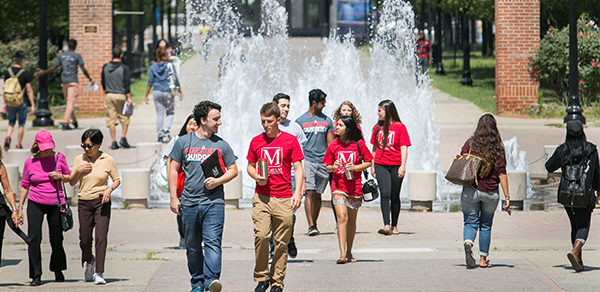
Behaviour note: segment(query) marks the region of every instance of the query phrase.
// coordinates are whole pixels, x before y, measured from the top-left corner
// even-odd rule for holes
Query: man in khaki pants
[[[249,162],[247,170],[249,174],[256,182],[255,194],[252,201],[255,242],[255,259],[254,280],[258,283],[254,292],[265,292],[271,284],[271,292],[278,292],[283,291],[285,274],[287,265],[288,247],[292,232],[293,211],[300,207],[302,194],[302,188],[298,187],[293,194],[291,186],[291,166],[294,165],[296,185],[302,185],[304,174],[302,163],[304,155],[296,137],[288,133],[280,131],[278,126],[281,120],[279,108],[276,103],[267,103],[261,107],[261,121],[265,132],[253,138],[250,144],[247,158]],[[269,270],[269,242],[272,231],[275,246],[272,264]],[[261,173],[258,169],[266,162],[266,173]]]
[[[106,93],[105,104],[106,125],[110,130],[112,140],[111,149],[114,150],[120,148],[116,141],[116,125],[120,123],[122,126],[122,137],[120,141],[121,148],[130,148],[126,138],[130,117],[122,114],[125,103],[131,104],[130,83],[130,69],[121,62],[122,52],[120,48],[114,48],[112,52],[113,60],[103,66],[101,76],[101,81],[103,88]]]

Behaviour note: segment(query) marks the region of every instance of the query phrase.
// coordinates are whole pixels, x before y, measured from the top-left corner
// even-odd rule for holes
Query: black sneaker
[[[10,149],[11,138],[10,137],[6,137],[5,140],[4,146],[4,150],[7,151]]]
[[[289,243],[288,246],[288,254],[290,258],[296,258],[298,252],[295,243],[294,239],[292,238]]]
[[[63,275],[62,271],[56,271],[54,272],[55,276],[55,281],[58,282],[64,282],[65,280],[64,273]]]
[[[254,291],[257,292],[264,292],[269,288],[270,282],[269,280],[265,281],[259,281]]]
[[[62,126],[62,130],[72,130],[74,129],[70,127],[69,124],[64,124],[63,122]]]
[[[317,225],[312,225],[314,226],[310,226],[308,230],[308,235],[311,236],[315,236],[319,234],[320,233],[316,226]]]
[[[120,141],[120,145],[122,148],[126,148],[127,149],[132,147],[128,144],[128,143],[126,138],[124,137],[122,137]]]
[[[78,122],[77,121],[73,121],[72,124],[74,129],[78,129]]]
[[[281,292],[284,290],[281,287],[277,285],[273,285],[270,291],[271,292]]]
[[[30,282],[30,286],[40,286],[42,284],[41,280],[41,276],[39,276],[35,278]]]
[[[119,149],[120,148],[116,141],[113,141],[110,148],[113,150]]]

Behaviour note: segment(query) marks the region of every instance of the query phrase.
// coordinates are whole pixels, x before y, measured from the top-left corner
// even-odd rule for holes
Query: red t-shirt
[[[269,138],[266,133],[260,134],[252,139],[247,156],[247,160],[252,163],[256,163],[261,158],[268,160],[268,180],[266,185],[261,186],[256,183],[255,191],[259,194],[272,197],[285,198],[292,197],[291,174],[291,168],[293,163],[303,160],[304,158],[300,145],[295,136],[285,132],[281,132],[276,138]]]
[[[402,163],[401,146],[411,146],[411,142],[406,128],[404,124],[399,122],[397,122],[390,125],[388,136],[388,141],[385,150],[383,148],[383,133],[384,135],[383,127],[376,133],[378,126],[374,127],[370,143],[375,145],[375,137],[377,137],[378,145],[375,155],[375,163],[382,165],[401,165]]]
[[[505,159],[501,160],[498,163],[486,177],[480,177],[478,174],[477,185],[474,185],[475,188],[481,191],[488,192],[494,192],[498,187],[500,183],[499,176],[502,174],[506,174],[506,163]],[[470,140],[467,140],[461,149],[461,154],[466,154],[470,152],[471,146]]]
[[[362,164],[359,154],[357,144],[356,142],[350,143],[343,143],[340,138],[337,138],[331,142],[327,149],[323,162],[328,165],[333,165],[336,160],[340,161],[342,165],[350,162],[356,165]],[[361,175],[362,171],[355,171],[353,175],[354,179],[350,181],[346,179],[343,166],[333,171],[333,178],[331,186],[332,191],[341,191],[349,195],[353,195],[359,198],[362,194],[362,186]],[[364,162],[368,162],[373,160],[373,156],[365,144],[364,140],[359,140],[358,143],[362,157]]]
[[[429,40],[425,39],[423,40],[417,40],[417,54],[419,59],[424,59],[429,57],[429,53],[431,50],[431,44]]]

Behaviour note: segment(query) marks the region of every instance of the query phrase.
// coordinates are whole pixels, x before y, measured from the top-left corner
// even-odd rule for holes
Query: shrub
[[[551,27],[548,32],[540,42],[540,48],[536,51],[536,55],[530,58],[529,66],[533,77],[538,78],[547,83],[560,99],[566,104],[569,92],[569,27],[567,26],[561,30]],[[600,31],[597,25],[585,15],[578,20],[578,52],[580,88],[580,98],[582,105],[587,106],[597,102],[600,91]]]

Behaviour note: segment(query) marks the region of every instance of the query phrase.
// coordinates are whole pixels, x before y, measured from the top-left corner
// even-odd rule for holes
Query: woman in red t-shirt
[[[399,234],[397,226],[401,206],[400,199],[400,193],[402,182],[406,172],[405,166],[406,164],[408,146],[412,145],[405,125],[401,122],[395,106],[393,102],[389,100],[385,100],[379,103],[378,110],[379,122],[373,129],[371,140],[371,144],[373,144],[373,154],[375,158],[372,170],[376,177],[381,195],[381,209],[383,218],[384,226],[378,230],[378,233],[386,235]]]
[[[328,172],[333,173],[332,188],[332,202],[336,211],[336,215],[338,224],[338,237],[340,249],[340,257],[337,261],[338,264],[357,261],[352,256],[352,248],[356,230],[356,220],[358,210],[362,204],[362,192],[361,171],[371,167],[373,158],[367,147],[357,126],[355,119],[349,116],[341,116],[336,127],[336,134],[338,137],[329,145],[323,160],[326,166]],[[346,171],[350,173],[346,177]]]

